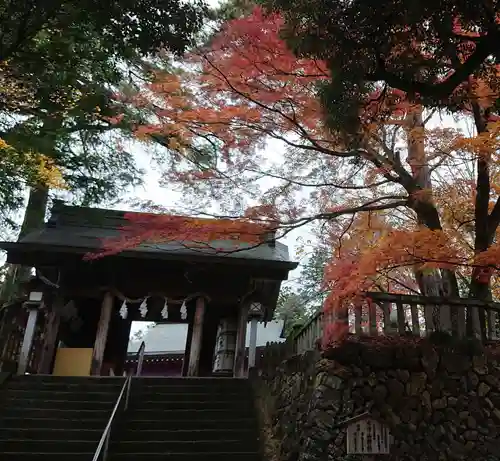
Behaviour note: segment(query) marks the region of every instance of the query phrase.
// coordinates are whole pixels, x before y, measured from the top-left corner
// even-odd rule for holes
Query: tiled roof
[[[58,203],[53,207],[51,217],[44,227],[28,234],[19,241],[15,246],[39,246],[72,248],[84,252],[100,249],[102,239],[115,237],[120,235],[120,228],[127,224],[124,211],[68,206]],[[276,242],[272,245],[265,243],[255,247],[245,243],[225,242],[210,242],[210,248],[195,248],[187,242],[179,243],[174,242],[147,244],[143,244],[126,252],[137,253],[160,254],[164,257],[213,256],[239,260],[254,260],[278,264],[282,264],[290,270],[296,267],[296,263],[290,261],[288,247],[280,242]],[[12,243],[4,242],[0,246],[8,250],[12,248]]]

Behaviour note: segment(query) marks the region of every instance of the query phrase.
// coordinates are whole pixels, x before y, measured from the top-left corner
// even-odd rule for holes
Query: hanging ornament
[[[165,297],[165,301],[164,306],[161,312],[161,314],[163,319],[167,320],[169,316],[168,307],[168,302],[166,298]]]
[[[147,301],[148,297],[145,297],[141,304],[139,308],[140,314],[142,318],[145,318],[147,314],[148,310]]]
[[[184,300],[182,305],[180,309],[181,317],[182,320],[185,320],[187,317],[187,312],[186,301]]]
[[[122,319],[126,319],[128,315],[128,310],[126,300],[124,300],[119,311],[119,313],[122,318]]]

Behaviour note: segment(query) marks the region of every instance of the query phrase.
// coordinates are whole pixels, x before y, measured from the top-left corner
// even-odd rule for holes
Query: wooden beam
[[[246,302],[240,306],[238,321],[238,325],[236,343],[235,357],[234,368],[234,377],[243,377],[246,375],[245,370],[246,335],[246,331],[248,319],[249,306],[248,302]]]
[[[63,305],[64,300],[63,300],[62,296],[57,296],[54,300],[47,315],[44,330],[44,337],[40,361],[38,371],[39,374],[50,374],[55,352],[57,338],[60,322],[60,317],[58,313]]]
[[[386,302],[387,303],[379,303],[378,305],[382,311],[383,329],[384,334],[390,334],[391,332],[391,322],[390,318],[391,304]]]
[[[191,342],[188,370],[187,376],[198,376],[201,350],[203,335],[203,324],[205,313],[205,299],[202,297],[198,297],[196,301],[195,313],[193,321],[193,330]]]
[[[376,301],[396,303],[396,302],[400,302],[404,304],[411,304],[426,305],[424,304],[437,305],[475,307],[482,307],[500,311],[500,303],[489,301],[484,301],[471,298],[454,298],[435,296],[409,295],[378,292],[365,292],[364,295]]]
[[[405,313],[403,303],[398,301],[396,304],[397,308],[397,317],[398,333],[400,334],[404,334],[405,332],[405,323],[406,325]]]
[[[211,376],[213,372],[214,356],[217,340],[217,334],[219,321],[220,317],[218,308],[213,308],[211,309],[207,309],[204,317],[203,334],[202,346],[200,354],[199,376]]]
[[[414,305],[410,305],[412,322],[412,331],[414,335],[419,336],[420,336],[420,327],[419,318],[418,305],[412,304]]]
[[[362,330],[362,306],[360,302],[356,301],[354,306],[355,322],[355,326],[354,330],[356,335],[361,335],[363,331]]]
[[[117,336],[117,341],[120,345],[117,349],[115,368],[115,372],[117,376],[122,376],[124,372],[129,371],[125,369],[125,363],[127,356],[127,351],[132,323],[131,319],[127,318],[126,320],[122,320],[120,327],[119,333]]]
[[[107,339],[112,310],[113,309],[114,299],[110,292],[106,292],[104,296],[101,308],[101,313],[97,329],[93,351],[91,365],[91,375],[98,376],[100,375]]]
[[[436,331],[436,326],[434,322],[433,313],[433,309],[434,309],[433,305],[429,304],[424,304],[423,308],[424,312],[425,326],[425,332],[428,337],[432,332]]]
[[[378,333],[377,325],[376,310],[376,304],[372,302],[369,302],[367,308],[368,314],[369,330],[369,334],[373,336],[377,335]]]
[[[35,330],[37,320],[39,311],[39,306],[37,305],[35,306],[30,306],[29,309],[28,319],[25,327],[24,336],[19,358],[17,374],[19,375],[23,375],[26,373],[29,357],[33,341]]]

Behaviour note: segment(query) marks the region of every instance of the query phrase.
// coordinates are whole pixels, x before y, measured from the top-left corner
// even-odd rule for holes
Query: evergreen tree
[[[326,246],[322,244],[318,244],[312,251],[308,259],[301,267],[300,274],[293,285],[284,286],[280,293],[275,314],[275,319],[285,320],[285,334],[289,334],[297,327],[306,323],[309,318],[321,309],[327,294],[323,289],[323,274],[326,263],[329,261],[331,255]]]

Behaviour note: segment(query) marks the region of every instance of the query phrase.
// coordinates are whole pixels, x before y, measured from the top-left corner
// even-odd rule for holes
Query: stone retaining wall
[[[345,455],[345,430],[336,425],[355,415],[368,411],[388,424],[394,437],[391,456],[380,457],[388,461],[462,460],[500,461],[500,358],[488,351],[474,356],[448,348],[434,346],[426,342],[405,344],[382,345],[349,342],[327,353],[328,359],[315,352],[292,358],[271,370],[263,371],[261,377],[255,380],[260,406],[267,422],[267,432],[272,435],[272,440],[267,439],[268,455],[276,461],[349,461],[360,458]]]

